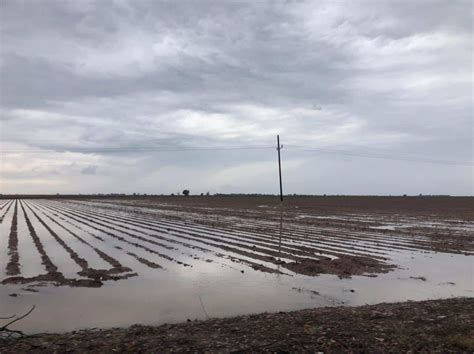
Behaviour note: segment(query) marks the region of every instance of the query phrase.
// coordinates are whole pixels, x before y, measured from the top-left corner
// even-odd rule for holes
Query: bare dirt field
[[[29,317],[15,324],[15,328],[30,333],[73,330],[89,327],[101,328],[142,324],[162,324],[198,319],[341,305],[350,306],[391,302],[473,296],[474,214],[474,198],[448,197],[287,197],[282,206],[277,197],[221,196],[198,197],[77,197],[45,198],[31,197],[0,200],[0,298],[0,317],[22,312],[34,303],[38,308]]]

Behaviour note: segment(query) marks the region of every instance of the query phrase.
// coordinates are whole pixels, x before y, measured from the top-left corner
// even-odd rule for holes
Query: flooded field
[[[275,198],[225,197],[158,198],[18,199],[0,200],[0,317],[24,312],[34,304],[37,310],[14,327],[27,332],[64,331],[87,327],[127,326],[135,323],[156,324],[269,311],[293,310],[320,306],[373,304],[381,302],[443,298],[458,296],[473,297],[474,221],[472,198],[385,198],[373,199],[360,197],[334,198],[289,198],[282,208]]]

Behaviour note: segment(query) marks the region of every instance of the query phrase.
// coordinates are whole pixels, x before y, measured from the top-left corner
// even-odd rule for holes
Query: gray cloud
[[[145,151],[140,148],[226,147],[274,145],[275,134],[280,133],[288,149],[284,151],[287,191],[302,193],[437,193],[472,194],[472,167],[413,162],[409,159],[470,162],[473,158],[472,89],[472,1],[318,1],[230,1],[9,1],[1,3],[1,148],[9,152],[3,154],[1,179],[4,192],[93,192],[110,191],[166,193],[187,187],[196,190],[275,193],[277,184],[267,182],[274,172],[274,150],[188,151]],[[399,157],[402,161],[300,151],[290,145],[342,150],[362,155],[374,154]],[[138,181],[132,191],[124,182],[128,178]],[[43,153],[17,153],[40,149]]]
[[[81,170],[81,174],[88,175],[96,175],[98,166],[87,166]]]

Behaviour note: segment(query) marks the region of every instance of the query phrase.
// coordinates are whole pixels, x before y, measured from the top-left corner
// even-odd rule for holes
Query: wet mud
[[[336,275],[340,278],[348,278],[354,275],[367,275],[379,273],[385,273],[394,269],[395,265],[385,264],[373,259],[365,257],[344,256],[333,260],[324,259],[320,260],[306,260],[299,262],[294,262],[282,265],[286,268],[301,274],[313,276],[321,274],[332,274]]]
[[[8,200],[0,205],[1,220],[13,209],[8,245],[9,262],[6,267],[7,278],[1,280],[5,284],[21,284],[49,282],[59,285],[97,287],[108,281],[125,279],[138,275],[132,267],[123,265],[122,259],[103,250],[99,243],[153,270],[165,270],[171,264],[191,269],[194,264],[204,263],[233,268],[232,264],[240,266],[239,270],[244,273],[245,269],[276,274],[316,276],[328,273],[345,279],[359,274],[372,277],[395,270],[397,264],[391,264],[390,255],[396,252],[433,252],[474,254],[474,216],[468,212],[468,203],[463,199],[457,209],[460,213],[455,215],[443,209],[435,210],[423,201],[416,200],[411,207],[403,206],[403,200],[396,200],[397,210],[391,205],[380,206],[388,200],[367,199],[370,208],[361,206],[362,201],[349,198],[349,202],[307,198],[291,199],[283,206],[268,198],[216,198],[77,199]],[[23,212],[31,241],[39,254],[46,273],[23,278],[20,273],[21,261],[18,249],[18,210]],[[53,263],[35,229],[35,223],[44,228],[80,269],[75,279],[67,279],[61,271],[62,265]],[[79,255],[70,241],[70,236],[111,266],[106,269],[96,269],[90,266],[87,254]]]
[[[18,203],[19,202],[15,201],[15,206],[11,226],[9,237],[8,246],[8,255],[11,257],[6,267],[7,275],[14,276],[20,274],[20,269],[18,249],[17,221],[18,209]]]

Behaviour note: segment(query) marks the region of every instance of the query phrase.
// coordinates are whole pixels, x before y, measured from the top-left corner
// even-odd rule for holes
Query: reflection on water
[[[399,267],[393,271],[373,277],[356,275],[349,279],[341,279],[334,275],[307,276],[291,272],[280,266],[280,261],[292,256],[289,252],[298,240],[284,224],[283,208],[280,206],[278,232],[268,235],[268,245],[277,250],[274,262],[260,262],[283,272],[273,273],[254,270],[249,263],[235,261],[233,257],[224,257],[228,249],[202,243],[190,232],[187,240],[180,237],[176,230],[186,231],[188,226],[220,241],[227,232],[237,250],[244,249],[245,234],[218,230],[176,222],[172,220],[160,221],[164,229],[158,232],[149,226],[156,219],[140,217],[143,224],[135,224],[133,214],[122,220],[123,213],[119,212],[100,214],[101,210],[97,211],[93,222],[85,208],[73,212],[65,206],[60,208],[52,203],[25,203],[41,217],[61,222],[91,246],[82,243],[70,233],[66,233],[56,224],[49,226],[81,257],[96,267],[106,267],[103,259],[93,252],[94,248],[104,251],[109,257],[138,273],[136,277],[115,281],[105,281],[100,288],[61,287],[50,286],[30,287],[26,284],[14,284],[0,285],[0,317],[24,312],[34,304],[37,308],[29,317],[12,327],[29,332],[74,330],[79,328],[125,326],[136,324],[158,324],[184,321],[188,319],[201,319],[271,311],[293,310],[322,306],[348,306],[400,301],[442,298],[457,296],[473,296],[473,256],[448,253],[438,253],[406,248],[389,250],[372,243],[373,247]],[[79,268],[51,236],[47,228],[30,215],[38,236],[42,240],[44,249],[54,263],[69,276],[74,276]],[[31,241],[25,222],[25,215],[18,213],[18,232],[21,270],[31,276],[44,270],[37,253],[30,247]],[[172,255],[170,260],[139,246],[146,244],[139,240],[133,251],[134,257],[123,251],[132,245],[122,242],[119,237],[129,240],[135,237],[161,236],[160,244],[147,244],[153,250]],[[0,250],[7,250],[13,207],[0,224]],[[162,268],[153,268],[143,262],[145,258],[159,263]],[[8,260],[4,251],[0,260],[1,273]],[[249,261],[253,259],[240,255],[241,259]],[[360,249],[366,247],[362,239]],[[259,236],[258,242],[265,239]]]
[[[381,302],[443,298],[454,296],[473,296],[472,271],[472,257],[460,255],[434,254],[418,254],[413,260],[410,255],[399,259],[404,268],[374,277],[355,276],[351,279],[341,279],[331,275],[312,277],[300,275],[290,276],[241,271],[217,266],[211,263],[203,266],[170,271],[155,271],[142,266],[138,277],[116,282],[107,282],[102,288],[41,287],[38,293],[23,291],[19,285],[0,286],[1,313],[7,315],[24,312],[31,304],[36,304],[37,309],[31,316],[18,324],[17,328],[31,332],[44,331],[64,331],[87,327],[127,326],[135,323],[154,324],[184,321],[188,319],[206,319],[200,301],[200,297],[210,317],[218,317],[269,311],[292,310],[319,306],[371,304]],[[409,277],[426,277],[425,281]],[[10,297],[11,293],[19,293],[19,297]],[[308,291],[317,291],[320,295],[316,296]]]
[[[280,262],[281,258],[281,244],[282,240],[283,224],[283,203],[280,203],[280,214],[279,229],[279,233],[278,252],[278,259]]]

